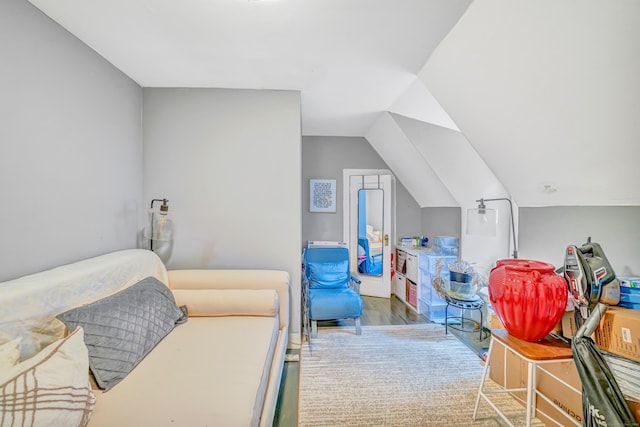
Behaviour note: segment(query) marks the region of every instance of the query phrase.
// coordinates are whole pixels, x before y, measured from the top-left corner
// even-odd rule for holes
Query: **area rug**
[[[301,349],[298,422],[300,427],[343,426],[499,426],[507,424],[482,400],[476,421],[471,420],[483,369],[482,360],[452,334],[446,335],[442,325],[420,324],[395,326],[363,326],[361,336],[355,335],[354,328],[331,327],[319,329],[318,337],[313,339],[310,346],[305,343]],[[515,425],[525,425],[524,408],[507,393],[492,398]],[[543,425],[536,419],[534,425]]]

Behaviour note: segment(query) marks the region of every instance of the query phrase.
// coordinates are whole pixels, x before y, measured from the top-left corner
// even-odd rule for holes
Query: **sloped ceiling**
[[[470,202],[475,206],[475,200],[484,197],[504,197],[508,195],[502,185],[462,134],[452,130],[395,114],[391,114],[391,117],[404,134],[413,144],[422,158],[442,183],[449,190],[459,206],[464,206]],[[434,186],[433,183],[425,186],[427,192],[431,192]]]
[[[28,0],[141,85],[159,87],[200,87],[300,90],[303,135],[366,136],[421,206],[469,206],[476,197],[511,197],[518,206],[588,205],[640,205],[640,24],[640,0],[402,0],[288,0],[268,1],[213,0],[189,2],[136,0],[90,1],[82,0]],[[441,147],[446,140],[455,140],[452,150],[473,160],[470,173],[458,180],[443,172],[433,160],[448,152]],[[460,138],[434,128],[419,126],[406,118],[460,133]],[[491,175],[485,182],[476,179]],[[462,152],[459,144],[469,144]]]
[[[437,207],[458,206],[458,202],[434,170],[425,160],[414,141],[409,138],[406,133],[390,113],[383,113],[366,134],[366,138],[373,147],[385,161],[392,171],[416,201],[420,207]]]
[[[476,0],[427,62],[419,77],[520,206],[575,205],[640,205],[640,86],[640,2],[633,0],[530,1]]]
[[[28,0],[34,5],[77,37],[143,87],[188,87],[292,90],[301,91],[303,135],[363,136],[381,111],[387,110],[412,83],[428,58],[470,4],[471,0],[306,0],[279,0],[275,1],[237,0],[177,1],[173,0]]]

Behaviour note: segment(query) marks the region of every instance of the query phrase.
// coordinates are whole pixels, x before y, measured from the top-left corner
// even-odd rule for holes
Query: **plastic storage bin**
[[[457,256],[459,252],[458,250],[459,246],[459,238],[450,236],[438,236],[433,239],[433,245],[434,251],[440,253],[444,255],[453,255]]]
[[[441,273],[442,277],[448,277],[449,272],[448,268],[448,264],[457,261],[457,256],[444,255],[438,254],[426,254],[419,257],[419,268],[430,274],[435,274],[438,260],[442,259],[442,268]]]
[[[444,324],[445,320],[445,312],[447,304],[446,303],[428,304],[423,300],[419,300],[420,308],[422,314],[430,321],[436,323]],[[461,310],[455,307],[450,306],[448,311],[449,317],[461,317]]]

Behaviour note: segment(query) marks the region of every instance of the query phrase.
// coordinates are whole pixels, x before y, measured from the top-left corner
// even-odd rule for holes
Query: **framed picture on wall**
[[[310,179],[310,212],[329,212],[336,213],[336,180],[328,179]]]

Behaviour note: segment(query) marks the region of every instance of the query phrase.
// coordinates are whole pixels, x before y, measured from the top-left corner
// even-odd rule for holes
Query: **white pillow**
[[[381,240],[381,231],[373,231],[371,232],[367,232],[367,237],[371,243],[379,243]]]
[[[21,343],[22,339],[20,337],[0,345],[0,375],[2,375],[2,372],[6,371],[17,363],[20,357]]]
[[[0,372],[0,426],[5,426],[74,427],[87,425],[95,402],[95,396],[91,389],[89,381],[88,352],[84,342],[84,331],[79,327],[66,337],[54,342],[33,357],[15,365],[7,370]]]

